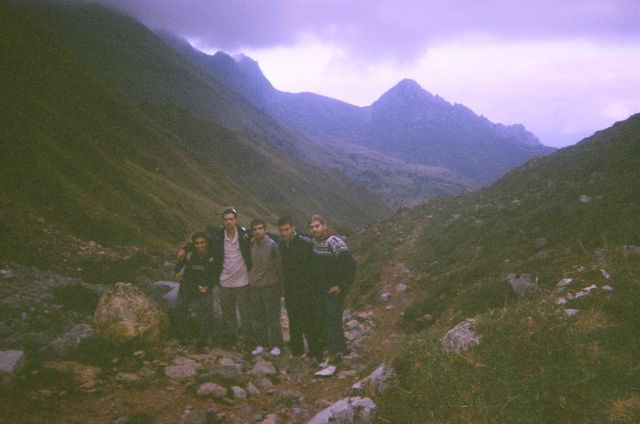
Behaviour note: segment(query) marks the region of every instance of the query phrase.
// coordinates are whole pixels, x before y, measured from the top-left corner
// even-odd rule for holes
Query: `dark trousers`
[[[212,314],[213,313],[211,292],[201,293],[196,289],[181,284],[175,306],[176,327],[179,338],[183,341],[194,335],[201,341],[205,341],[211,336]],[[191,310],[195,311],[195,320],[191,314]]]
[[[222,314],[222,329],[224,341],[233,343],[237,342],[238,336],[241,336],[247,339],[250,335],[249,323],[251,319],[249,307],[249,285],[237,288],[220,287],[220,302]]]
[[[333,355],[341,353],[346,353],[346,345],[343,328],[343,323],[344,295],[340,294],[321,293],[320,297],[322,304],[322,337],[329,354]]]
[[[304,339],[306,339],[309,349],[309,353],[313,358],[321,359],[322,355],[322,348],[320,340],[319,322],[321,318],[317,298],[310,293],[286,293],[285,303],[289,319],[290,337],[290,347],[292,355],[297,356],[304,354]]]
[[[282,332],[280,322],[281,313],[280,302],[280,289],[278,285],[272,285],[264,287],[249,287],[249,296],[251,315],[252,342],[263,347],[282,347]]]

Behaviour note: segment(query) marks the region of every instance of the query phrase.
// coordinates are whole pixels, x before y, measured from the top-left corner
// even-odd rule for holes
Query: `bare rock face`
[[[355,383],[352,387],[352,391],[355,393],[362,393],[366,391],[370,391],[374,393],[384,394],[390,388],[390,381],[394,375],[394,369],[387,364],[384,363],[379,366],[368,376]]]
[[[442,341],[443,347],[446,352],[460,352],[468,350],[471,346],[479,344],[481,338],[473,331],[477,325],[477,319],[468,319],[458,324],[447,332],[443,337]]]
[[[316,414],[307,424],[353,424],[355,423],[364,424],[373,422],[375,416],[376,404],[368,397],[350,397],[338,401]]]
[[[138,343],[147,343],[156,344],[160,342],[162,335],[169,323],[167,315],[151,301],[147,297],[142,291],[131,284],[119,282],[105,291],[99,301],[94,315],[95,325],[98,335],[109,341],[117,344]]]
[[[0,351],[0,391],[11,388],[15,380],[16,376],[25,366],[25,355],[23,351],[15,350],[9,350],[5,351]]]

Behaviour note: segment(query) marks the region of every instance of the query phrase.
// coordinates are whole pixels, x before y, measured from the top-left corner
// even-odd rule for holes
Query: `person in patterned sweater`
[[[322,215],[313,215],[309,221],[309,229],[312,235],[313,261],[314,288],[320,303],[320,310],[322,334],[328,353],[323,369],[316,373],[317,376],[329,376],[335,374],[337,361],[346,353],[346,348],[342,320],[345,295],[354,278],[356,265],[354,259],[345,243],[340,237],[330,234]]]

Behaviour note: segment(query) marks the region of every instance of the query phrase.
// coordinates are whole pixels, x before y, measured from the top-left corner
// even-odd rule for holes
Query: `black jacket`
[[[197,292],[197,286],[202,285],[212,289],[215,273],[218,267],[214,258],[209,251],[202,256],[198,256],[195,252],[189,252],[183,261],[178,262],[175,267],[176,274],[179,272],[183,274],[181,286],[181,290],[186,290],[190,292]]]
[[[304,293],[312,289],[313,284],[312,277],[312,266],[314,258],[311,240],[307,237],[296,234],[289,244],[282,239],[279,244],[282,260],[282,270],[285,296],[289,296]]]
[[[214,281],[217,285],[223,268],[224,256],[224,246],[225,228],[220,229],[219,227],[210,226],[205,230],[209,238],[209,250],[213,256],[215,264],[214,275]],[[250,243],[251,237],[248,231],[242,227],[238,225],[236,229],[239,239],[240,249],[248,272],[251,268],[252,264],[250,248]],[[184,247],[187,252],[190,252],[194,249],[192,243],[187,243]]]

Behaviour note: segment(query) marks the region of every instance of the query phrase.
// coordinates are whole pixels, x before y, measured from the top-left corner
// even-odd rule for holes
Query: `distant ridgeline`
[[[328,147],[327,155],[313,158],[318,162],[340,167],[346,174],[383,194],[387,194],[397,204],[414,204],[444,194],[456,194],[494,182],[508,171],[534,157],[551,153],[555,149],[544,146],[521,125],[506,126],[492,123],[461,105],[453,105],[421,88],[414,80],[403,80],[370,106],[358,107],[333,99],[310,93],[288,93],[276,90],[265,77],[256,62],[243,55],[234,58],[221,52],[210,56],[194,49],[186,42],[165,34],[161,34],[168,44],[190,61],[229,86],[284,125],[295,130],[320,146]]]

